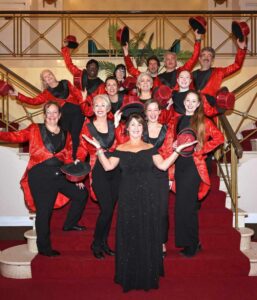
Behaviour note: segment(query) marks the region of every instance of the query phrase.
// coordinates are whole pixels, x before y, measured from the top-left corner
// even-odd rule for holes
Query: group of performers
[[[44,104],[44,123],[31,125],[25,129],[14,132],[0,132],[0,140],[15,143],[29,142],[30,160],[21,182],[28,207],[36,212],[36,223],[37,243],[39,255],[56,256],[61,253],[52,248],[50,238],[50,221],[53,208],[63,206],[70,198],[71,204],[63,229],[80,231],[87,229],[79,223],[89,195],[99,206],[100,210],[95,227],[94,236],[91,246],[92,252],[96,259],[104,259],[105,255],[115,256],[115,281],[122,286],[124,291],[135,289],[147,290],[159,287],[159,277],[164,275],[163,260],[166,254],[166,244],[168,240],[169,219],[168,210],[169,190],[172,189],[176,194],[174,221],[175,227],[175,245],[180,248],[180,254],[186,257],[194,257],[202,248],[199,237],[198,220],[199,201],[206,196],[210,187],[210,180],[206,163],[206,156],[225,141],[213,118],[222,111],[217,105],[215,98],[224,78],[239,70],[242,66],[246,53],[246,40],[236,42],[238,47],[234,64],[226,67],[212,67],[216,52],[210,47],[201,48],[201,36],[196,29],[194,51],[191,58],[182,66],[177,69],[177,58],[175,53],[167,51],[164,56],[165,73],[158,74],[160,63],[158,57],[152,56],[147,61],[147,72],[141,72],[134,67],[128,52],[128,43],[123,47],[125,65],[121,64],[116,67],[114,74],[103,82],[98,76],[99,65],[95,59],[89,60],[83,71],[73,64],[70,54],[70,50],[66,45],[61,50],[67,69],[73,74],[75,86],[67,80],[58,81],[51,70],[44,70],[40,75],[44,91],[32,99],[14,90],[8,93],[21,102],[36,105]],[[88,157],[91,168],[89,176],[90,188],[88,192],[83,181],[78,183],[69,182],[60,170],[62,164],[84,162]],[[109,247],[108,238],[115,206],[118,200],[118,214],[115,250]],[[196,137],[194,141],[179,143],[179,134],[186,129],[192,129]],[[170,88],[170,95],[164,104],[159,102],[158,91],[163,84]],[[191,72],[198,61],[201,68]],[[132,76],[126,78],[127,72]],[[193,150],[188,154],[187,148]]]

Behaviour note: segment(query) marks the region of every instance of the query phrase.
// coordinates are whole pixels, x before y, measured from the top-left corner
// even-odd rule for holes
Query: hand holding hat
[[[66,175],[66,179],[72,182],[73,182],[77,183],[83,181],[88,173],[89,173],[91,169],[89,163],[83,162],[85,163],[79,162],[81,161],[76,161],[76,162],[64,165],[61,167],[61,171]],[[82,186],[79,187],[82,188]]]
[[[245,41],[246,38],[250,32],[250,30],[248,24],[245,22],[233,21],[232,24],[232,32],[235,37],[241,42]]]
[[[192,28],[195,32],[196,29],[198,33],[201,34],[205,34],[206,30],[207,23],[204,17],[200,16],[194,16],[189,19],[189,23]]]
[[[69,35],[65,37],[64,41],[64,45],[71,49],[76,49],[78,47],[79,43],[77,41],[76,37],[72,35]]]
[[[194,154],[195,145],[198,143],[196,133],[190,128],[185,128],[179,132],[177,136],[177,147],[175,151],[182,155],[182,156],[187,157],[192,156],[193,152]]]
[[[122,45],[120,46],[125,46],[129,41],[129,28],[126,26],[122,27],[124,28],[119,29],[116,33],[116,40]]]
[[[14,91],[14,88],[9,84],[3,80],[0,80],[0,95],[2,96],[6,96],[12,91]]]

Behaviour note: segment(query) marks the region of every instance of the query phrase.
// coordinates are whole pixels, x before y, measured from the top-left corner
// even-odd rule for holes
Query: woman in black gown
[[[147,143],[152,144],[164,158],[170,155],[172,151],[172,146],[174,135],[174,127],[173,122],[164,125],[160,124],[158,120],[161,110],[157,100],[151,99],[145,103],[145,114],[147,122],[147,126],[143,136],[143,140]],[[162,171],[155,167],[154,170],[155,175],[158,182],[159,191],[160,211],[161,232],[161,236],[163,245],[163,256],[166,256],[166,244],[168,240],[169,218],[168,212],[169,196],[169,180],[167,171]]]
[[[159,277],[164,275],[162,252],[162,242],[160,234],[160,206],[157,183],[155,175],[152,170],[154,165],[163,170],[167,170],[179,156],[178,152],[188,145],[180,145],[165,161],[152,145],[144,142],[142,138],[145,123],[143,119],[140,115],[134,114],[129,117],[126,127],[129,137],[129,141],[117,147],[117,150],[112,153],[110,158],[106,157],[98,141],[94,139],[93,140],[84,135],[83,137],[97,148],[98,157],[105,170],[109,171],[115,168],[119,164],[121,171],[121,177],[119,189],[119,195],[118,214],[116,238],[116,255],[115,282],[119,284],[123,287],[124,292],[134,289],[141,289],[146,290],[159,288]]]

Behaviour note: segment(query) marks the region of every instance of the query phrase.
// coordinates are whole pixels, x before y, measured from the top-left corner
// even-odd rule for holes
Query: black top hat
[[[129,41],[129,28],[126,26],[122,27],[124,28],[119,29],[116,33],[116,38],[119,43],[120,41],[121,46],[125,46]]]
[[[71,181],[72,182],[81,182],[91,170],[89,163],[81,162],[76,163],[78,164],[72,163],[64,165],[61,167],[61,171],[66,175],[67,180]]]
[[[232,24],[232,32],[235,36],[235,37],[239,39],[240,42],[243,42],[246,36],[249,34],[250,30],[248,24],[245,22],[233,21]]]
[[[68,43],[67,44],[67,47],[71,49],[75,49],[77,48],[79,44],[76,39],[76,37],[72,35],[68,35],[64,40],[64,42]]]
[[[177,135],[177,146],[181,145],[182,144],[189,143],[195,141],[197,138],[196,134],[194,130],[190,128],[183,128]],[[180,153],[182,156],[187,157],[191,156],[194,152],[195,144],[192,145],[183,149]]]
[[[199,34],[205,34],[206,30],[206,27],[207,23],[204,17],[200,16],[194,16],[196,17],[192,17],[189,19],[189,23],[191,27],[192,27],[194,31],[195,30],[197,29]]]

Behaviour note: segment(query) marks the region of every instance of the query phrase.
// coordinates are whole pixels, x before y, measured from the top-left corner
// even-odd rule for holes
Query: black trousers
[[[98,160],[97,160],[92,172],[92,186],[98,201],[100,213],[97,219],[95,229],[94,236],[94,240],[92,246],[95,250],[101,250],[102,246],[107,245],[107,241],[109,233],[111,226],[113,214],[116,202],[118,198],[119,182],[119,168],[106,172],[103,168]]]
[[[199,241],[198,210],[198,193],[199,187],[201,180],[192,157],[186,158],[180,156],[176,162],[175,169],[176,190],[175,211],[175,243],[177,247],[196,247]]]
[[[80,190],[74,183],[68,182],[63,174],[59,170],[59,168],[42,165],[36,165],[28,172],[28,179],[29,185],[36,207],[36,222],[37,244],[38,250],[43,252],[46,251],[51,250],[50,231],[50,222],[54,205],[58,192],[59,192],[71,199],[71,205],[64,224],[65,227],[71,227],[77,224],[81,217],[85,207],[88,197],[88,192],[86,189]]]
[[[70,132],[72,140],[72,148],[73,148],[72,152],[72,156],[74,160],[77,158],[76,156],[78,145],[79,147],[79,137],[85,118],[79,106],[71,103],[65,103],[61,110],[62,114],[62,116],[60,122],[61,127],[69,132]]]

